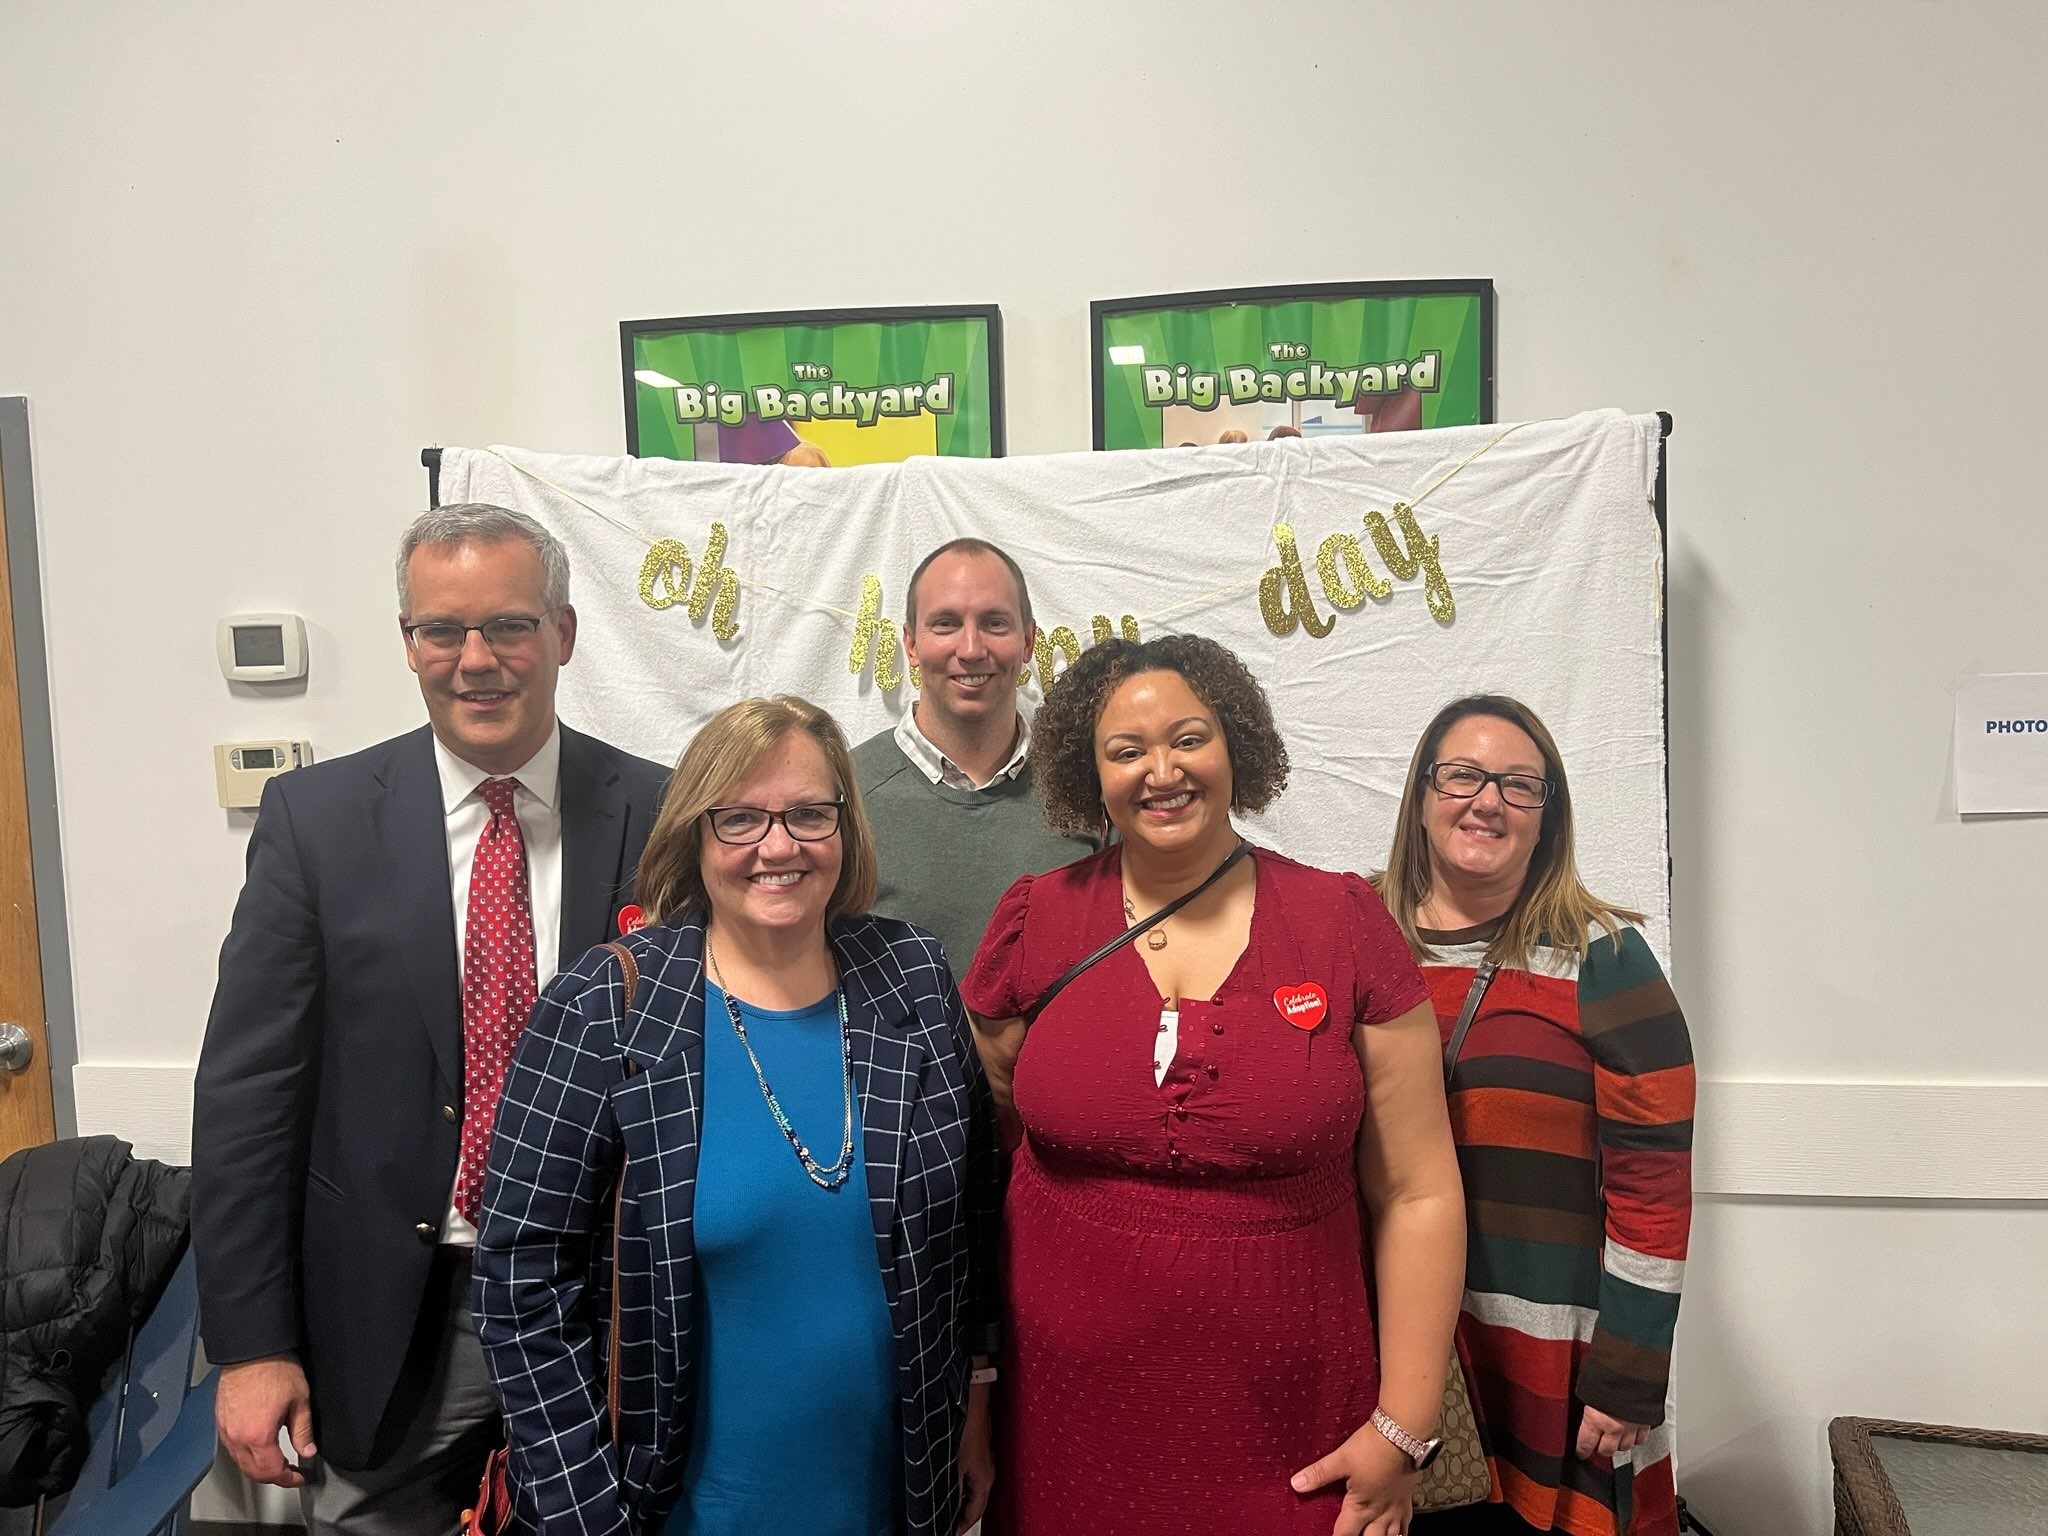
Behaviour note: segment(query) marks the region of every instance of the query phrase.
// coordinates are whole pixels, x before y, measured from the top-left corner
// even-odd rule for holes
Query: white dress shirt
[[[916,722],[914,705],[901,718],[894,732],[894,739],[904,754],[931,782],[958,789],[979,790],[996,783],[1014,779],[1024,769],[1029,740],[1029,723],[1020,712],[1017,717],[1017,731],[1012,753],[1001,767],[984,783],[978,784],[926,736]]]
[[[458,977],[466,952],[466,919],[475,849],[491,814],[477,790],[490,777],[517,779],[513,805],[524,845],[535,944],[536,990],[544,988],[558,969],[562,876],[562,834],[560,808],[560,729],[558,721],[543,746],[529,761],[509,775],[491,775],[456,756],[435,736],[434,749],[442,792],[451,895],[458,950]],[[441,1242],[473,1246],[477,1231],[456,1209],[451,1185],[451,1200],[441,1233]]]

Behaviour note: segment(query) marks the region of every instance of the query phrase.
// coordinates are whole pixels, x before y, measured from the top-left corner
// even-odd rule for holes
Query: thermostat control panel
[[[312,763],[311,743],[303,741],[262,741],[218,744],[214,748],[219,803],[223,808],[252,809],[259,805],[265,782],[279,774]]]
[[[217,628],[217,657],[224,677],[230,681],[271,683],[305,679],[308,669],[304,622],[298,615],[281,613],[236,614],[219,620]]]

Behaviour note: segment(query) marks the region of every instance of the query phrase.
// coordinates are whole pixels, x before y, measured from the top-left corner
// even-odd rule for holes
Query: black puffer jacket
[[[125,1350],[130,1329],[154,1305],[183,1251],[187,1230],[189,1171],[133,1157],[130,1145],[110,1135],[27,1148],[0,1163],[0,1506],[23,1505],[70,1490],[86,1454],[85,1412]]]

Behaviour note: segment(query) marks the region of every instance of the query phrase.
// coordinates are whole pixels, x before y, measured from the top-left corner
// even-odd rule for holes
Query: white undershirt
[[[1154,1068],[1155,1087],[1161,1087],[1177,1053],[1180,1014],[1177,1004],[1163,1004],[1155,1037]]]
[[[562,841],[560,809],[560,730],[558,721],[543,746],[528,762],[509,775],[491,775],[456,756],[435,736],[434,750],[441,787],[459,975],[466,951],[466,919],[475,848],[490,819],[489,808],[476,791],[487,778],[508,777],[518,781],[513,804],[524,844],[535,942],[536,988],[544,988],[558,969],[562,878]],[[439,1240],[445,1243],[474,1245],[477,1230],[455,1208],[452,1185],[450,1203]]]

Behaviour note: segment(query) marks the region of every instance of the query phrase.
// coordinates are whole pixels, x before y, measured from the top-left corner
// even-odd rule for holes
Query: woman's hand
[[[1341,1480],[1345,1485],[1345,1495],[1331,1536],[1405,1536],[1411,1519],[1412,1502],[1419,1474],[1408,1457],[1369,1425],[1361,1427],[1343,1445],[1293,1477],[1292,1486],[1297,1493],[1308,1493]]]
[[[1583,1408],[1576,1441],[1576,1452],[1580,1459],[1590,1459],[1597,1455],[1612,1458],[1639,1445],[1648,1435],[1650,1426],[1618,1420],[1593,1407],[1588,1406]]]
[[[986,1385],[970,1387],[967,1413],[959,1453],[959,1476],[961,1495],[961,1512],[955,1535],[969,1531],[981,1519],[986,1509],[995,1476],[991,1445],[990,1388]]]

